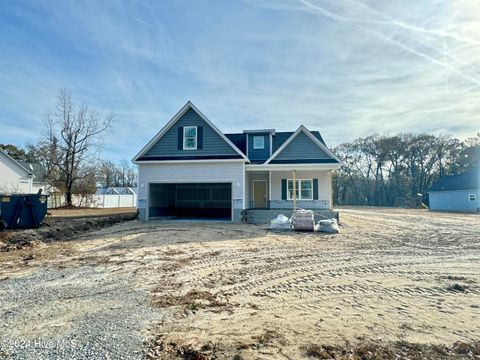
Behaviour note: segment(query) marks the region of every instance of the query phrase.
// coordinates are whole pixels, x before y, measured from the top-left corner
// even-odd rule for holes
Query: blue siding
[[[472,212],[476,212],[480,211],[480,190],[467,190],[445,191],[429,191],[429,206],[430,210],[447,211]],[[469,199],[469,194],[476,194],[476,201],[470,201]]]
[[[146,157],[153,156],[192,156],[215,155],[238,155],[238,153],[212,128],[191,108],[155,143],[144,156]],[[189,150],[178,149],[178,128],[186,126],[203,126],[203,149]]]
[[[247,137],[248,137],[248,156],[250,160],[267,160],[270,156],[270,134],[268,133],[249,133]],[[264,148],[262,149],[254,149],[254,136],[263,136],[264,138]]]
[[[315,143],[304,132],[300,132],[283,150],[272,162],[272,163],[276,160],[287,160],[310,159],[331,159],[333,158],[329,155]]]

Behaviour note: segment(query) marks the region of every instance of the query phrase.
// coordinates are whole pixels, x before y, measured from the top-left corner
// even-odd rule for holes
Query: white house
[[[32,193],[33,189],[33,183],[34,175],[32,171],[24,167],[22,164],[11,157],[4,151],[0,149],[0,193]]]

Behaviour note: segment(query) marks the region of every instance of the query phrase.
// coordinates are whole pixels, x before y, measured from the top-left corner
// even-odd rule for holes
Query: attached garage
[[[148,192],[149,196],[148,203],[148,215],[149,219],[168,217],[195,218],[210,218],[231,220],[233,215],[232,208],[232,183],[150,183]]]

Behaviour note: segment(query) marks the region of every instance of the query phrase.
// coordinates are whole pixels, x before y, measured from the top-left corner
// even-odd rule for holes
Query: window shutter
[[[282,200],[287,200],[287,179],[282,179],[281,182]]]
[[[319,195],[318,192],[318,180],[319,179],[315,178],[313,180],[313,198],[314,200],[318,200]]]
[[[203,147],[203,126],[198,126],[197,129],[197,149],[202,149]]]
[[[178,150],[183,150],[183,127],[178,127]]]

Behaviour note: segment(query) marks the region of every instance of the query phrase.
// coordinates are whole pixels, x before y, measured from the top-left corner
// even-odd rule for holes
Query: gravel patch
[[[118,267],[88,266],[62,269],[54,268],[40,268],[35,274],[25,277],[8,279],[0,282],[0,357],[12,359],[98,359],[143,359],[145,350],[143,329],[147,328],[150,321],[158,321],[161,317],[160,312],[150,307],[150,294],[146,291],[132,286],[134,282],[133,275]],[[115,278],[110,274],[116,271]]]

